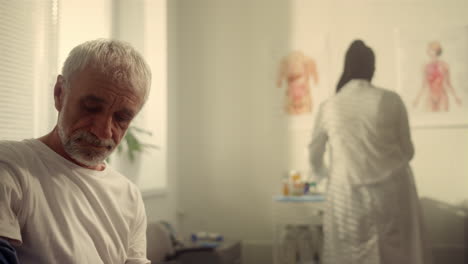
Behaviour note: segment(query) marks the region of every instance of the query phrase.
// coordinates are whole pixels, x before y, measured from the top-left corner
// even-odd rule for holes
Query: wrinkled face
[[[55,100],[56,107],[59,112],[58,126],[58,130],[61,142],[66,153],[74,160],[89,167],[92,167],[102,163],[115,149],[123,137],[130,123],[140,109],[143,103],[143,95],[134,91],[129,88],[110,80],[104,75],[94,72],[88,68],[74,75],[71,80],[67,80],[67,88],[62,81],[61,90],[56,96]]]

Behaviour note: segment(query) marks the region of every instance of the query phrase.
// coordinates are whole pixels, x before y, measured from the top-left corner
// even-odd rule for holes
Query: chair
[[[176,239],[172,227],[166,222],[160,221],[148,223],[147,230],[147,256],[152,264],[240,264],[241,252],[241,247],[240,242],[224,242],[217,248],[194,246],[186,246]]]

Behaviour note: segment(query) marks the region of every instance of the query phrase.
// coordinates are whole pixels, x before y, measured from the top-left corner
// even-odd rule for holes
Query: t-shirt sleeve
[[[17,178],[9,166],[5,163],[0,161],[0,237],[2,237],[13,240],[21,244],[22,242],[19,219],[18,215],[20,213],[23,194],[21,186]]]
[[[134,221],[131,229],[129,245],[127,257],[125,264],[149,264],[150,262],[146,256],[147,242],[146,238],[147,220],[144,204],[140,194],[138,197],[138,202]]]

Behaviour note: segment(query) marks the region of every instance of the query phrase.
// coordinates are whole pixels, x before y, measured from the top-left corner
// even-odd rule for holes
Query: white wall
[[[273,112],[275,104],[273,96],[275,57],[277,52],[287,51],[295,34],[327,34],[330,41],[330,63],[325,78],[330,86],[335,85],[341,70],[345,50],[353,38],[362,37],[377,53],[377,70],[374,82],[389,89],[396,89],[397,70],[394,50],[393,29],[410,26],[419,27],[460,26],[468,24],[468,3],[461,1],[389,1],[385,0],[363,1],[231,1],[180,1],[171,4],[173,17],[168,30],[175,36],[169,43],[176,51],[170,59],[176,66],[170,74],[172,82],[170,89],[176,89],[175,110],[169,117],[176,119],[178,196],[180,228],[187,233],[200,230],[220,232],[231,238],[243,240],[245,245],[245,263],[271,263],[270,252],[266,249],[272,237],[271,214],[271,196],[280,192],[279,179],[287,169],[307,167],[304,149],[310,139],[310,130],[289,131]],[[417,156],[412,163],[421,196],[452,205],[468,198],[466,188],[468,181],[468,166],[466,162],[468,155],[468,128],[412,129]],[[463,229],[463,224],[454,228]]]
[[[287,44],[287,32],[289,20],[287,1],[178,1],[172,4],[174,24],[169,24],[169,31],[176,36],[169,46],[174,48],[175,57],[168,56],[170,61],[175,59],[176,66],[170,77],[176,84],[168,89],[176,89],[176,113],[168,118],[176,118],[178,197],[180,228],[185,233],[202,230],[224,233],[230,239],[241,239],[248,244],[255,245],[256,253],[262,252],[267,261],[258,263],[267,263],[271,253],[268,247],[271,236],[271,197],[276,191],[277,183],[286,165],[286,151],[284,129],[277,124],[271,113],[273,106],[271,72],[271,52],[269,48],[272,43],[283,49]],[[250,247],[246,247],[245,255],[255,254]]]

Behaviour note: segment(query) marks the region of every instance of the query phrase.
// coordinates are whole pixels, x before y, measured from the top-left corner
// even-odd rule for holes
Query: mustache
[[[75,133],[74,133],[71,138],[72,141],[84,142],[87,144],[92,145],[98,147],[105,147],[108,149],[113,149],[116,145],[115,141],[112,139],[106,139],[102,140],[98,138],[98,137],[91,133],[86,131],[79,131]]]

